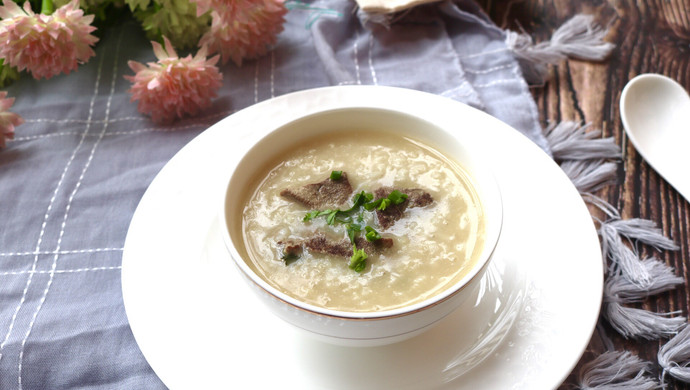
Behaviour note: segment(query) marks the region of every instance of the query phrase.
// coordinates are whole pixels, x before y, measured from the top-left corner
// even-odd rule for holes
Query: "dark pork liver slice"
[[[407,208],[418,207],[422,207],[432,203],[433,199],[430,194],[420,189],[399,189],[400,192],[408,195],[408,198],[403,202],[397,205],[390,205],[384,211],[377,210],[376,213],[379,224],[383,229],[386,229],[394,224],[397,220],[402,218],[404,212]],[[395,189],[391,187],[380,187],[374,193],[375,199],[384,198],[388,196]]]
[[[308,238],[301,242],[278,243],[285,244],[285,251],[297,254],[302,252],[302,246],[312,252],[348,258],[352,256],[352,243],[347,239],[343,239],[339,241],[330,240],[322,234]],[[357,249],[363,249],[368,254],[380,252],[393,246],[393,239],[385,237],[370,243],[365,237],[358,237],[354,240],[357,245]]]
[[[280,195],[285,198],[300,203],[308,208],[322,210],[336,207],[343,204],[349,200],[353,190],[350,184],[346,173],[343,172],[340,179],[334,180],[329,178],[317,183],[308,184],[298,188],[290,188],[282,190]]]
[[[350,258],[353,254],[353,245],[347,238],[339,241],[334,241],[330,240],[323,235],[318,235],[304,240],[304,247],[315,253],[328,254],[336,256]],[[369,242],[363,237],[356,237],[355,242],[358,249],[362,249],[368,254],[376,253],[393,246],[393,239],[389,238],[382,238],[373,242]]]

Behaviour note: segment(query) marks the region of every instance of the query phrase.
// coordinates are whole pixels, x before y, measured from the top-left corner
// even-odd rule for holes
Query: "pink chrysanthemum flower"
[[[255,58],[265,54],[270,46],[275,44],[279,33],[283,30],[284,18],[287,11],[283,0],[196,0],[198,12],[211,9],[212,21],[211,28],[200,40],[199,45],[207,45],[212,53],[220,53],[225,64],[230,59],[240,66],[244,58]]]
[[[24,121],[19,115],[9,111],[14,102],[14,98],[6,98],[8,92],[0,91],[0,148],[4,148],[6,145],[6,140],[13,140],[15,127],[21,125]]]
[[[219,59],[218,55],[206,60],[207,49],[204,45],[193,58],[190,54],[184,58],[179,58],[169,40],[164,37],[165,43],[165,49],[157,42],[152,42],[154,52],[159,61],[147,63],[147,66],[135,61],[128,61],[129,67],[137,73],[133,76],[124,76],[134,84],[130,90],[132,96],[131,101],[139,100],[138,107],[139,111],[150,115],[155,122],[161,123],[170,122],[176,118],[181,118],[186,114],[195,115],[202,109],[210,106],[212,98],[216,97],[216,90],[222,85],[222,75],[215,65]]]
[[[23,9],[11,0],[5,0],[4,5],[0,7],[0,44],[0,56],[5,62],[21,71],[27,69],[37,80],[43,77],[50,78],[62,72],[67,73],[76,69],[79,63],[84,63],[95,54],[91,47],[99,40],[90,33],[96,29],[91,25],[94,15],[84,16],[83,12],[79,7],[79,0],[73,0],[69,3],[59,8],[52,15],[36,14],[32,11],[28,0],[24,5]]]

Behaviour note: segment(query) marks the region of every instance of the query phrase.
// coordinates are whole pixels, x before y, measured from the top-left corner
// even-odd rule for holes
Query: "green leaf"
[[[291,264],[300,258],[300,256],[296,254],[292,253],[285,253],[285,251],[281,257],[281,258],[285,263],[286,267],[287,266]]]
[[[377,210],[384,211],[392,202],[390,199],[386,198],[382,198],[380,203],[378,207],[377,206]]]
[[[330,175],[330,179],[334,181],[340,180],[342,176],[342,172],[344,171],[332,171]]]
[[[353,245],[353,254],[350,260],[349,264],[349,268],[357,272],[362,272],[366,266],[366,262],[367,256],[363,249],[357,249],[355,245]]]
[[[337,215],[340,211],[336,209],[337,210],[329,210],[328,216],[327,219],[327,224],[329,225],[333,225],[335,221],[335,219]]]
[[[362,206],[368,211],[371,211],[379,207],[382,202],[384,198],[381,198],[374,201],[366,203]]]
[[[312,210],[305,215],[303,219],[303,222],[306,222],[311,220],[314,218],[319,216],[320,212],[319,210]]]
[[[341,211],[337,214],[339,217],[336,217],[335,222],[337,222],[343,224],[348,224],[353,222],[352,217],[350,216],[345,216],[344,218],[340,218],[340,216],[344,213]]]
[[[357,221],[361,223],[362,222],[364,221],[364,212],[362,211],[361,210],[357,218]]]
[[[332,225],[333,219],[334,221],[335,215],[340,211],[336,209],[334,210],[328,209],[320,211],[318,210],[313,210],[309,212],[304,216],[303,221],[306,222],[312,220],[312,219],[321,216],[326,215],[328,216],[328,220],[332,220],[331,221],[328,225]]]
[[[359,192],[361,193],[355,195],[353,198],[353,205],[351,209],[353,209],[373,200],[373,195],[374,194],[363,191]]]
[[[408,195],[401,192],[397,190],[393,190],[387,197],[393,204],[397,205],[403,203],[408,197]]]
[[[365,228],[366,233],[365,237],[367,241],[372,242],[381,239],[381,235],[373,228],[372,227],[367,225]]]
[[[408,197],[408,195],[403,193],[398,190],[394,190],[386,197],[378,199],[372,202],[365,203],[364,207],[367,211],[371,211],[375,209],[383,211],[392,204],[397,205],[403,203]]]
[[[346,229],[348,237],[349,238],[351,243],[353,244],[355,243],[356,233],[360,232],[361,230],[361,226],[357,224],[351,223],[346,224]]]
[[[371,201],[373,198],[373,194],[365,192],[366,191],[362,191],[352,197],[353,205],[348,209],[340,212],[348,214],[356,210],[367,202]]]

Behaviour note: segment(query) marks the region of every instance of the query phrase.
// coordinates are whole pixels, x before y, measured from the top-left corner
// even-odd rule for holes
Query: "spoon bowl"
[[[684,88],[672,79],[658,74],[642,74],[629,81],[622,91],[620,106],[622,122],[630,140],[642,157],[670,184],[687,200],[690,200],[690,175],[687,170],[690,166],[690,97]]]

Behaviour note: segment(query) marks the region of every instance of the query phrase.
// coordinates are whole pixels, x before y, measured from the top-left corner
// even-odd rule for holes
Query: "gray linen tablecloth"
[[[289,0],[287,21],[274,50],[256,61],[247,61],[240,67],[230,64],[221,67],[224,83],[212,107],[195,118],[184,119],[162,127],[137,112],[136,104],[130,102],[127,60],[154,61],[151,46],[135,21],[99,32],[102,36],[93,58],[74,73],[36,82],[27,75],[6,89],[16,100],[13,111],[23,116],[27,123],[17,128],[16,137],[0,155],[0,389],[150,389],[165,388],[145,360],[133,338],[123,306],[120,280],[123,246],[129,222],[144,191],[160,169],[185,144],[218,120],[254,103],[306,88],[351,84],[374,84],[403,87],[430,92],[471,104],[503,120],[545,148],[536,108],[515,59],[504,43],[505,36],[470,0],[461,0],[423,6],[401,16],[389,28],[369,23],[363,25],[354,2],[343,0],[300,2]]]

